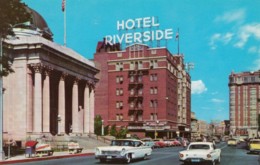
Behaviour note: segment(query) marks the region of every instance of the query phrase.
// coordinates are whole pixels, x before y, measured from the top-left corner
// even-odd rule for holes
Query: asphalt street
[[[234,146],[227,146],[226,143],[222,143],[217,146],[222,149],[221,165],[259,165],[258,162],[258,154],[248,154],[248,151],[242,146],[244,145]],[[151,157],[147,160],[138,160],[131,162],[131,164],[136,165],[182,165],[178,158],[178,152],[184,148],[180,147],[168,147],[170,148],[166,148],[154,149],[154,150]],[[64,159],[49,160],[34,162],[18,163],[18,165],[73,165],[99,165],[124,164],[121,162],[112,162],[100,163],[98,159],[97,161],[94,156],[84,156],[84,157],[62,158]]]

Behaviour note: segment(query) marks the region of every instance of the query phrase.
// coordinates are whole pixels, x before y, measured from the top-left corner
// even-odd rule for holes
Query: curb
[[[32,158],[24,159],[14,160],[0,161],[0,165],[8,164],[21,163],[27,162],[40,161],[46,160],[59,159],[65,158],[76,157],[87,156],[91,156],[95,154],[93,153],[83,153],[79,154],[72,154],[68,155],[52,156],[40,157]]]

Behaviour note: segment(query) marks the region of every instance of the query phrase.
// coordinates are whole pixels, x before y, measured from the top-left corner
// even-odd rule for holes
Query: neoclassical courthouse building
[[[99,71],[95,66],[94,62],[85,58],[71,49],[53,42],[52,38],[52,34],[45,21],[36,11],[28,8],[31,15],[30,25],[19,24],[12,26],[16,36],[6,39],[3,43],[3,55],[9,55],[13,60],[12,67],[15,71],[3,79],[3,135],[4,141],[11,139],[24,143],[28,138],[37,138],[43,135],[52,136],[60,135],[61,136],[68,136],[80,134],[88,134],[94,132],[94,90],[97,80],[95,76]]]

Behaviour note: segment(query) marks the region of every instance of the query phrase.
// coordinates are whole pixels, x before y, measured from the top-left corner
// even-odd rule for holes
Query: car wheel
[[[106,161],[106,159],[105,158],[101,158],[100,161],[100,163],[105,163]]]
[[[220,164],[221,160],[221,156],[220,155],[217,161],[218,164]]]
[[[143,158],[144,160],[148,159],[148,155],[146,153]]]
[[[125,161],[127,164],[131,162],[131,154],[127,154],[126,157],[126,161]]]

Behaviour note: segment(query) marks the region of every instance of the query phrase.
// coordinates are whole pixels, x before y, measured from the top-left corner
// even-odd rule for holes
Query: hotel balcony
[[[135,101],[142,101],[143,99],[143,93],[137,92],[130,92],[128,101],[130,102]]]

